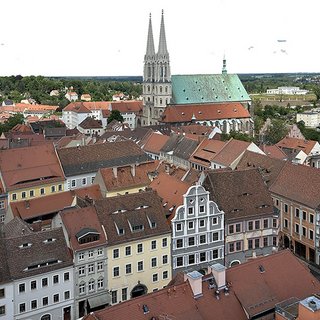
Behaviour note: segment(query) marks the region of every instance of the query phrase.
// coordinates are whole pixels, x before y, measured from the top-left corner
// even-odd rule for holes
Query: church
[[[146,52],[144,58],[143,83],[143,115],[141,121],[142,126],[152,125],[161,123],[175,125],[186,125],[190,123],[196,123],[219,128],[223,132],[228,133],[232,130],[252,134],[253,130],[253,122],[250,115],[251,109],[251,100],[237,74],[227,74],[226,59],[223,59],[222,74],[214,74],[176,75],[171,75],[169,54],[167,46],[163,11],[162,11],[158,49],[156,53],[154,42],[151,13],[149,19]]]

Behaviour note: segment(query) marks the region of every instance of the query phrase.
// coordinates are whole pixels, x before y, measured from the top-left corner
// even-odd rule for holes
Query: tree
[[[270,144],[275,144],[285,137],[288,131],[288,130],[284,121],[280,119],[272,119],[271,121],[271,125],[268,129],[265,136],[266,142]]]
[[[107,123],[109,124],[111,121],[116,120],[122,122],[124,121],[124,119],[119,110],[112,110],[109,117],[108,118]]]
[[[24,118],[23,114],[19,113],[18,113],[8,118],[8,119],[5,123],[0,126],[0,130],[2,134],[2,132],[7,132],[12,129],[15,125],[19,124],[23,124],[24,122]]]
[[[313,93],[315,94],[317,102],[318,101],[320,100],[320,86],[316,85],[313,87]]]

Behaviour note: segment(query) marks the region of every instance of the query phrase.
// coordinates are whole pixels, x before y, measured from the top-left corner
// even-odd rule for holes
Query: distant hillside
[[[54,77],[51,77],[49,78],[56,79],[75,80],[86,81],[109,81],[128,82],[126,81],[133,82],[138,82],[138,83],[142,82],[142,76],[58,76]]]

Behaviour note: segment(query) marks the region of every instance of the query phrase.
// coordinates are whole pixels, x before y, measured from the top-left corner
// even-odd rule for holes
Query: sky
[[[320,0],[201,0],[195,1],[183,0],[117,0],[1,0],[0,55],[0,76],[18,75],[73,76],[142,76],[149,18],[151,12],[155,46],[157,50],[160,27],[161,10],[164,10],[165,27],[172,74],[208,74],[221,72],[223,55],[227,60],[228,73],[320,72],[319,16]]]

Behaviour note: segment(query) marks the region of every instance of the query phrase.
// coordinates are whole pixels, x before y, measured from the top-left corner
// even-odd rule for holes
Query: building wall
[[[303,121],[306,127],[315,128],[319,126],[320,122],[320,112],[310,112],[306,113],[297,113],[296,117],[296,121],[299,122],[299,121]]]
[[[76,128],[82,121],[88,117],[92,116],[92,113],[79,113],[71,111],[62,111],[62,120],[66,125],[67,128],[70,129]]]
[[[66,178],[65,187],[64,185],[65,190],[71,190],[81,188],[92,185],[95,177],[96,176],[96,172],[90,172],[92,173],[87,173],[79,175],[77,175],[66,177]]]
[[[2,297],[0,297],[0,307],[4,306],[5,308],[5,314],[0,314],[0,319],[13,319],[14,311],[14,296],[13,291],[14,293],[13,286],[13,282],[9,282],[11,283],[6,283],[0,284],[0,292],[3,288],[4,290],[4,296]]]
[[[184,196],[184,204],[177,208],[175,216],[172,220],[172,260],[173,276],[181,271],[192,271],[195,269],[199,270],[204,269],[206,273],[207,266],[213,263],[219,263],[224,264],[224,213],[220,211],[214,202],[209,200],[209,193],[201,186],[191,186]]]
[[[14,281],[14,319],[20,320],[21,319],[39,320],[44,314],[50,314],[53,319],[63,319],[63,309],[71,306],[71,319],[74,319],[74,312],[73,307],[74,303],[73,286],[73,267],[67,267],[69,268],[60,269],[50,272],[45,272],[36,276],[22,279]],[[25,284],[25,292],[19,292],[19,284]],[[52,278],[57,275],[59,276],[59,283],[54,284]],[[42,279],[48,278],[48,286],[42,286]],[[37,301],[37,308],[33,309],[31,307],[31,302],[35,300]],[[20,304],[25,304],[26,312],[20,312]],[[36,281],[36,289],[31,289],[31,281]],[[48,304],[46,307],[43,303],[43,298],[48,297]],[[64,281],[64,273],[69,273],[69,280]],[[59,302],[54,302],[54,295],[59,294]],[[65,299],[65,292],[69,291],[69,298]]]
[[[122,296],[122,290],[127,288],[127,299],[130,299],[132,289],[139,284],[146,286],[148,293],[165,287],[171,279],[171,234],[165,234],[135,241],[131,241],[124,244],[115,245],[108,247],[108,289],[112,292],[117,292],[112,294],[117,300],[113,299],[112,304],[114,304],[124,300]],[[131,273],[126,274],[126,265],[131,264]],[[138,271],[138,263],[143,262],[143,270]],[[126,247],[131,247],[131,254],[126,255]],[[142,252],[138,252],[138,244],[142,244],[143,249]],[[152,267],[152,258],[156,258],[156,266]],[[156,248],[152,249],[152,241],[156,241]],[[119,268],[119,276],[115,275],[115,268]],[[117,258],[115,253],[118,249],[119,254]],[[166,256],[166,263],[163,263],[164,256]],[[166,241],[166,246],[163,246],[163,241]],[[154,279],[154,275],[157,275],[157,279]]]

